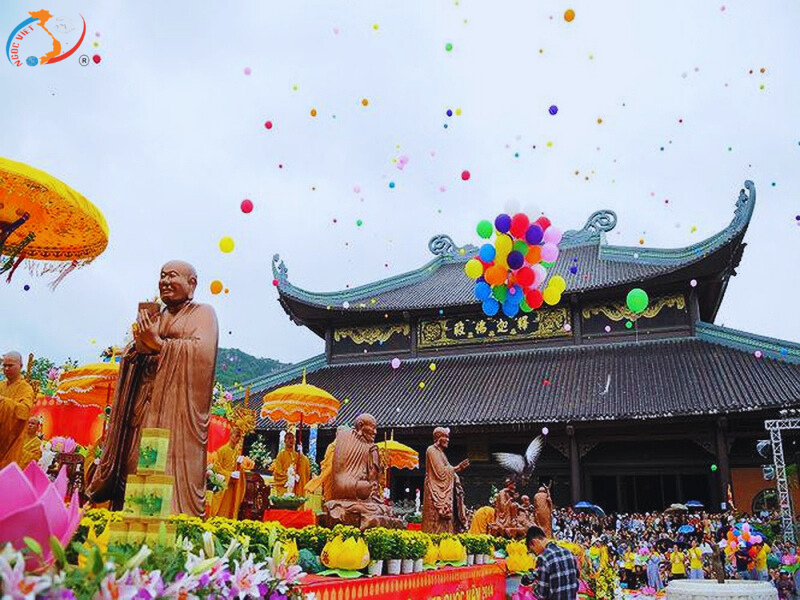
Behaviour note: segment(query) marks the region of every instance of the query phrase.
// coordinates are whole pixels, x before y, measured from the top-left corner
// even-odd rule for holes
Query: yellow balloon
[[[561,293],[556,289],[549,285],[545,290],[543,294],[543,298],[545,303],[551,306],[558,304],[561,300]]]
[[[507,256],[510,252],[512,248],[512,241],[510,237],[504,234],[502,234],[496,239],[495,244],[496,251],[498,256]]]
[[[563,293],[566,289],[566,281],[562,276],[558,275],[554,275],[550,280],[548,287],[552,287],[557,290],[559,294]]]
[[[235,246],[234,241],[231,237],[227,236],[221,238],[219,242],[219,247],[221,251],[225,253],[229,253],[233,251]]]
[[[466,262],[464,270],[467,276],[471,279],[475,280],[483,274],[483,267],[482,263],[478,260],[473,258]]]

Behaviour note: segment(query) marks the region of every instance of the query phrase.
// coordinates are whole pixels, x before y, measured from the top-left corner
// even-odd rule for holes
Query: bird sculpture
[[[544,446],[544,436],[540,435],[531,441],[524,455],[503,452],[493,453],[495,460],[504,468],[514,473],[514,476],[518,483],[524,485],[528,484],[535,468],[538,459]]]

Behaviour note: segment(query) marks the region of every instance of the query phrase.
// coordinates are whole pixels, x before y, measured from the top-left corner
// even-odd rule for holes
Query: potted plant
[[[466,550],[467,558],[467,565],[472,566],[476,561],[476,555],[479,554],[480,546],[480,542],[476,535],[468,534],[462,534],[460,537],[463,544]]]
[[[427,550],[427,536],[420,533],[414,533],[412,538],[413,550],[413,573],[422,572],[424,569],[424,560]]]
[[[401,569],[401,573],[406,574],[413,572],[414,564],[414,551],[415,551],[413,538],[413,534],[408,532],[403,531],[399,537],[399,545],[400,555],[402,559]]]
[[[392,541],[387,534],[388,530],[384,528],[374,528],[365,531],[364,536],[367,543],[370,555],[370,562],[368,566],[368,572],[369,576],[379,576],[382,574],[384,561],[388,559],[392,544]]]
[[[401,555],[400,544],[401,540],[400,535],[400,531],[396,530],[386,530],[385,536],[387,544],[386,571],[388,575],[398,575],[401,571]]]

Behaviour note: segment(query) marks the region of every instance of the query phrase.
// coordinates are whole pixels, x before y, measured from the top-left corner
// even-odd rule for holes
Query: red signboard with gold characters
[[[388,599],[399,600],[485,600],[505,598],[506,580],[505,572],[501,564],[492,564],[457,568],[447,567],[440,569],[405,575],[352,579],[342,579],[309,575],[304,579],[303,590],[306,593],[314,592],[318,600]]]

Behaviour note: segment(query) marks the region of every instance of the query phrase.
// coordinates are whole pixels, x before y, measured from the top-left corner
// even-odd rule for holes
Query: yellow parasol
[[[387,440],[377,444],[383,464],[388,467],[394,467],[404,469],[414,469],[419,467],[419,456],[417,451],[403,444],[393,440]]]
[[[104,251],[108,243],[108,226],[101,212],[83,196],[62,182],[44,172],[24,164],[0,157],[0,273],[9,271],[9,282],[14,271],[24,259],[43,261],[39,268],[40,273],[58,272],[60,276],[51,284],[54,288],[71,270],[88,264]]]
[[[263,404],[260,412],[261,418],[267,418],[275,422],[284,420],[289,423],[310,425],[330,423],[336,416],[340,408],[340,402],[333,395],[318,387],[306,383],[306,376],[304,369],[302,383],[284,386],[266,394],[263,399]]]
[[[55,395],[56,400],[87,406],[96,406],[103,407],[109,405],[116,385],[120,364],[115,362],[103,362],[84,365],[61,374]]]

